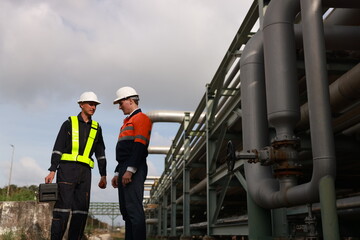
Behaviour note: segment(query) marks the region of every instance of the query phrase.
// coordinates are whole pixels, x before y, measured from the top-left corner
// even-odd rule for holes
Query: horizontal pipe
[[[333,50],[360,50],[360,26],[356,26],[334,25],[325,25],[324,27],[325,43],[326,49]],[[296,49],[303,49],[302,28],[302,24],[294,24],[294,28],[296,39]]]
[[[165,154],[165,155],[169,152],[170,148],[171,147],[161,146],[149,146],[148,149],[148,153],[151,154]]]
[[[329,89],[330,95],[330,103],[331,109],[333,113],[340,113],[350,106],[356,101],[360,99],[360,63],[354,67],[343,75],[330,85]],[[308,104],[306,103],[301,106],[301,120],[298,122],[297,127],[302,128],[308,124],[309,120],[309,111]],[[345,37],[342,45],[345,45],[347,41]]]
[[[182,111],[162,111],[158,110],[156,111],[151,111],[146,113],[146,114],[152,121],[153,122],[174,122],[181,123],[184,121],[185,115],[186,112]],[[201,122],[205,116],[203,113],[199,118],[198,122]],[[190,117],[191,119],[194,115],[194,113],[192,112],[190,112]]]

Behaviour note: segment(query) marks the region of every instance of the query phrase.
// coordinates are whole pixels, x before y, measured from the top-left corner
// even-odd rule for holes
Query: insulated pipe
[[[148,149],[148,153],[151,154],[166,154],[164,155],[168,154],[168,153],[170,149],[170,147],[164,146],[149,146]],[[182,147],[179,152],[180,155],[183,154],[184,149]]]
[[[265,81],[263,47],[263,32],[259,31],[249,40],[242,54],[240,61],[241,94],[242,120],[243,146],[244,151],[255,149],[261,149],[268,145],[268,127],[266,107]],[[259,207],[262,194],[267,192],[261,192],[259,197],[259,190],[258,186],[266,186],[265,190],[270,193],[278,191],[279,185],[277,181],[273,178],[270,166],[265,167],[258,164],[251,164],[246,161],[244,166],[248,192],[247,196],[247,200],[249,219],[249,236],[253,239],[262,239],[271,236],[271,221],[269,212]]]
[[[185,112],[183,111],[152,111],[145,114],[153,121],[151,122],[173,122],[182,123],[184,119],[185,115]],[[203,113],[199,118],[197,122],[201,122],[205,116]],[[194,114],[192,111],[190,114],[190,118],[191,118],[195,115]]]
[[[263,44],[263,32],[259,31],[248,42],[245,47],[240,60],[240,76],[242,80],[241,88],[242,104],[242,117],[243,151],[249,151],[253,149],[261,149],[268,145],[268,128],[266,106],[265,79],[264,67]],[[251,196],[258,205],[267,208],[271,208],[274,203],[268,201],[264,196],[279,191],[279,186],[278,181],[273,178],[272,172],[270,166],[263,166],[246,162],[245,165],[245,174],[248,190]]]
[[[324,28],[325,39],[325,43],[326,49],[337,50],[360,50],[360,26],[356,26],[334,25],[325,25]],[[298,49],[303,48],[302,29],[302,24],[295,24],[294,27],[296,39],[296,46]]]
[[[265,16],[263,28],[264,40],[265,70],[268,120],[271,126],[276,129],[276,141],[291,140],[295,139],[293,131],[300,117],[299,102],[299,96],[297,85],[296,53],[294,27],[294,19],[300,8],[299,1],[289,0],[276,0],[269,3]]]
[[[321,83],[314,81],[309,81],[311,108],[315,113],[318,109],[319,114],[313,115],[311,118],[313,148],[314,152],[313,176],[310,182],[279,191],[279,187],[271,175],[271,171],[269,167],[259,166],[261,165],[245,163],[245,170],[249,192],[254,200],[261,206],[265,208],[276,208],[318,201],[318,186],[320,178],[327,175],[335,176],[335,165],[333,137],[331,133],[329,102],[326,83],[324,76],[324,55],[325,49],[321,43],[320,29],[315,35],[312,28],[307,29],[307,25],[320,24],[311,22],[306,24],[306,31],[310,31],[317,38],[309,40],[318,42],[316,43],[318,50],[314,51],[307,49],[307,54],[317,52],[316,61],[308,60],[307,65],[309,69],[306,75],[313,74],[308,78],[313,79],[314,76],[321,78]],[[243,127],[243,135],[244,143],[243,150],[259,149],[267,144],[263,142],[268,138],[261,135],[268,132],[264,127],[264,123],[259,124],[260,119],[265,119],[263,115],[266,110],[258,111],[263,106],[255,104],[262,100],[257,91],[263,92],[261,87],[252,92],[259,83],[258,79],[263,70],[259,64],[254,64],[255,54],[257,54],[259,60],[262,54],[260,44],[250,44],[250,40],[244,50],[241,60]],[[288,41],[294,41],[292,28],[288,26],[280,26],[280,30],[276,29],[272,31],[267,30],[268,37],[264,35],[265,67],[268,68],[266,75],[268,78],[268,71],[270,71],[269,77],[275,81],[278,73],[280,78],[283,78],[285,70],[281,71],[277,68],[284,69],[292,68],[295,66],[287,66],[295,62],[286,60],[291,58],[279,57],[272,49],[266,51],[265,46],[270,47],[268,41],[275,45],[281,45],[282,41],[279,43],[276,39],[285,39]],[[264,27],[275,25],[274,21],[280,22],[279,25],[287,24],[295,18],[299,5],[299,1],[279,0],[272,0],[267,11],[264,23]],[[295,103],[292,107],[293,111],[283,111],[285,114],[289,114],[288,118],[294,118],[297,114],[298,109],[295,109]],[[277,109],[273,102],[267,106],[273,111],[268,114],[272,119],[278,113],[273,110]],[[274,93],[276,89],[270,87],[266,89],[272,92],[266,95],[278,98]],[[293,122],[285,128],[288,132],[292,132]],[[308,32],[303,41],[309,43]],[[280,63],[280,65],[271,65],[270,60],[276,63]],[[320,68],[320,73],[315,71]],[[266,55],[266,53],[272,53],[272,55]],[[281,85],[279,89],[285,89]],[[273,66],[269,70],[268,66]],[[275,70],[273,74],[270,70]],[[276,81],[275,85],[280,85]],[[292,84],[296,86],[298,82]],[[289,83],[283,83],[287,86]],[[317,53],[319,49],[321,53]],[[289,89],[293,89],[290,85]],[[283,110],[279,109],[279,113]]]
[[[324,29],[322,17],[322,0],[300,0],[301,4],[301,11],[303,26],[303,38],[307,89],[311,140],[313,160],[313,170],[311,182],[299,186],[298,191],[293,193],[294,198],[299,194],[306,194],[311,191],[314,195],[312,200],[316,200],[320,197],[321,209],[321,216],[324,233],[324,239],[330,240],[331,239],[336,240],[340,239],[335,200],[336,200],[334,181],[336,174],[336,164],[334,139],[331,122],[330,97],[328,85],[326,62],[324,34]],[[289,190],[289,195],[293,194]]]
[[[353,68],[342,76],[330,86],[330,96],[331,96],[330,100],[332,111],[339,112],[343,110],[344,108],[353,104],[354,100],[358,100],[360,97],[360,63]]]
[[[332,112],[337,113],[342,111],[353,104],[355,100],[359,100],[360,96],[360,63],[354,67],[343,75],[333,83],[329,86],[330,98],[330,103]],[[309,111],[308,103],[301,106],[301,119],[297,126],[300,128],[308,123]],[[345,43],[347,42],[347,38],[345,36],[343,42]]]
[[[324,22],[325,26],[330,25],[343,25],[356,26],[360,25],[360,17],[359,19],[360,13],[360,9],[346,8],[337,8],[332,11],[326,18]]]
[[[312,181],[308,185],[309,191],[317,192],[318,185],[318,181],[322,177],[328,175],[335,177],[336,169],[335,170],[336,163],[335,159],[334,144],[331,122],[330,100],[328,86],[325,50],[323,27],[321,8],[321,0],[315,0],[311,2],[307,0],[301,0],[303,28],[303,38],[305,53],[305,63],[308,99],[312,149],[314,166],[313,170]]]
[[[148,153],[151,154],[167,154],[169,152],[170,148],[171,147],[161,146],[149,146],[148,149]]]
[[[189,190],[189,194],[192,195],[196,194],[197,193],[206,188],[207,184],[207,178],[205,178],[196,185]],[[183,202],[184,196],[182,195],[176,200],[176,204],[179,204]]]

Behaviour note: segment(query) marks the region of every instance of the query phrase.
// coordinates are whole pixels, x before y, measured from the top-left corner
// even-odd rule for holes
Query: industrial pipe
[[[182,111],[150,111],[152,112],[147,112],[146,114],[152,121],[153,122],[173,122],[182,123],[184,119],[185,115],[186,112]],[[200,117],[199,116],[198,122],[201,122],[205,116],[203,113]],[[190,114],[190,118],[191,118],[195,115],[194,114],[192,111]]]
[[[299,1],[289,0],[276,0],[270,2],[264,17],[263,28],[263,37],[266,84],[267,112],[269,124],[276,129],[276,141],[289,140],[294,140],[294,129],[300,117],[299,102],[299,97],[297,85],[296,52],[294,28],[294,20],[296,15],[300,9]]]
[[[358,100],[360,97],[360,63],[354,67],[340,77],[334,82],[330,85],[329,89],[330,95],[330,101],[331,109],[333,113],[340,113],[347,108],[351,106],[354,102],[354,100]],[[301,128],[305,126],[309,121],[309,110],[308,103],[301,106],[301,119],[297,126]],[[348,38],[344,37],[342,41],[343,41],[342,45],[346,45],[345,41],[348,42]]]
[[[321,178],[326,175],[335,176],[335,160],[333,139],[330,122],[330,115],[328,89],[326,82],[326,68],[324,76],[324,59],[325,47],[321,43],[321,36],[308,26],[320,23],[309,22],[304,24],[304,28],[311,33],[314,38],[308,39],[309,34],[304,38],[304,42],[311,42],[314,46],[316,41],[318,51],[306,49],[307,54],[317,52],[316,58],[307,60],[307,76],[311,79],[315,76],[321,79],[321,85],[318,81],[310,80],[307,87],[311,88],[309,95],[312,111],[317,113],[311,117],[313,152],[314,160],[312,177],[311,182],[296,186],[292,183],[286,184],[284,188],[279,191],[279,184],[273,179],[271,168],[249,163],[245,163],[245,172],[249,191],[254,200],[261,206],[267,208],[276,208],[314,202],[318,200],[319,196],[318,185]],[[290,138],[298,118],[299,107],[297,103],[297,89],[295,62],[295,47],[293,24],[295,16],[299,11],[299,1],[280,0],[271,1],[264,19],[264,46],[266,77],[266,94],[268,98],[268,115],[270,124],[276,128],[278,137],[283,139]],[[266,113],[266,109],[257,103],[263,100],[259,96],[258,91],[263,92],[263,88],[259,86],[259,79],[263,70],[262,65],[254,63],[255,55],[259,60],[262,54],[261,49],[261,44],[254,44],[260,37],[258,32],[249,42],[244,49],[241,60],[241,83],[242,98],[244,151],[261,148],[267,145],[267,129],[264,130],[266,124],[261,121]],[[322,29],[317,31],[323,33]],[[289,95],[290,91],[294,95]]]
[[[149,146],[148,149],[148,153],[151,154],[167,154],[169,152],[170,148],[171,147],[161,146]]]

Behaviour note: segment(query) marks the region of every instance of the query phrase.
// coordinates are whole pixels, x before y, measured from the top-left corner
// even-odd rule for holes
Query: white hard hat
[[[98,104],[102,103],[98,100],[98,99],[95,93],[93,92],[85,92],[83,93],[82,93],[79,100],[78,99],[78,103],[85,102],[94,102]]]
[[[113,103],[116,104],[117,104],[117,102],[123,99],[125,99],[134,96],[138,97],[138,95],[134,88],[130,87],[122,87],[117,90],[116,93],[117,98],[115,99]]]

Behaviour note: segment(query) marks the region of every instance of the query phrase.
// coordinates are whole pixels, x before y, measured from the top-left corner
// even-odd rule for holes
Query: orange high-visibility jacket
[[[124,167],[129,167],[127,166],[138,168],[142,165],[146,163],[146,158],[148,154],[147,148],[148,148],[152,126],[152,122],[146,114],[142,113],[140,109],[138,109],[128,117],[124,121],[123,126],[121,127],[116,148],[116,160]]]

